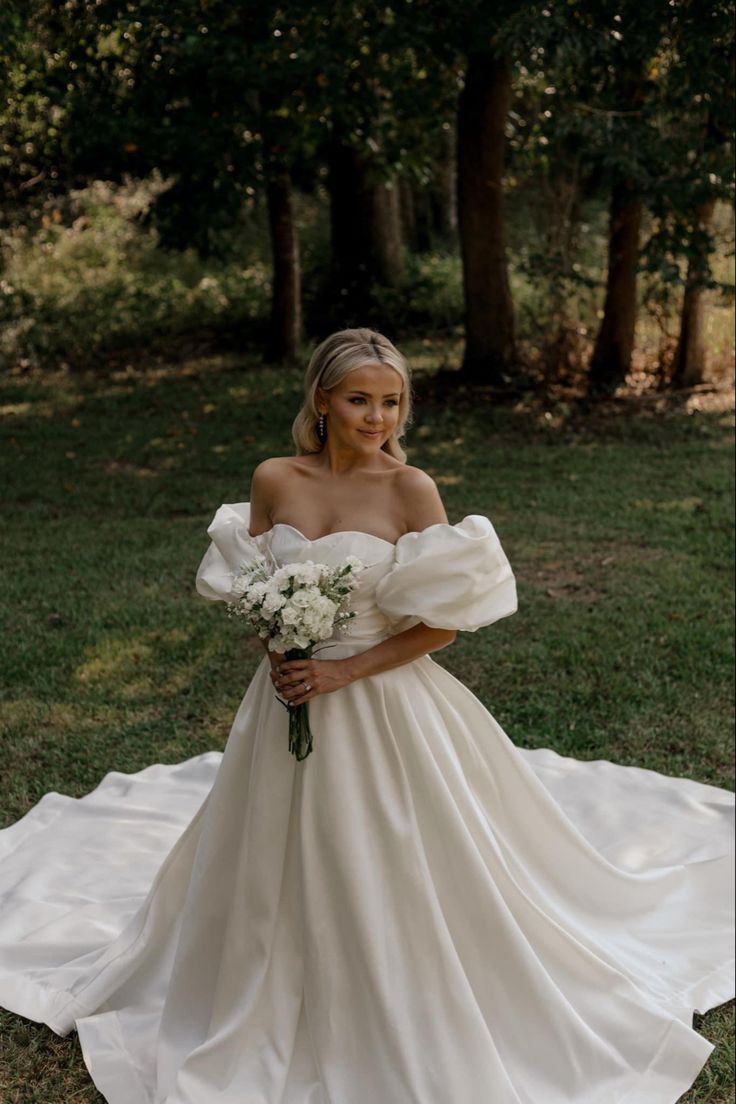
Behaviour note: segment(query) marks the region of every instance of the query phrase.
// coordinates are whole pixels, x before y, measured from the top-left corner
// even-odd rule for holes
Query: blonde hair
[[[399,416],[395,431],[380,447],[395,459],[405,463],[408,456],[398,441],[412,420],[411,372],[407,361],[387,337],[370,328],[351,328],[334,333],[321,342],[313,352],[305,373],[304,386],[304,401],[292,425],[292,435],[297,451],[296,455],[319,452],[324,446],[317,433],[317,421],[319,414],[316,404],[316,389],[329,390],[337,385],[351,371],[374,361],[394,368],[400,375],[404,384],[399,401]]]

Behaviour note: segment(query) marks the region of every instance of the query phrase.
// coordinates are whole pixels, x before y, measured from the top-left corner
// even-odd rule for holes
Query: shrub
[[[161,250],[156,230],[144,219],[154,201],[171,184],[156,172],[145,180],[126,179],[121,185],[101,180],[46,204],[38,227],[17,226],[4,232],[0,239],[3,267],[0,282],[0,363],[6,367],[18,362],[41,366],[61,360],[73,365],[87,365],[106,352],[119,347],[138,347],[190,332],[239,328],[268,315],[270,271],[262,262],[243,263],[202,260],[194,250],[176,252]]]

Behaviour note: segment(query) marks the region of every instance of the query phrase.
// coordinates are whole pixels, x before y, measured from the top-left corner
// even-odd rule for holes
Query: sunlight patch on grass
[[[704,507],[704,502],[702,498],[698,496],[689,496],[681,499],[652,500],[647,498],[634,500],[631,505],[636,509],[660,511],[682,511],[691,513]]]
[[[191,685],[196,669],[195,665],[183,665],[168,676],[164,681],[159,683],[156,690],[162,695],[166,697],[175,697],[188,690]]]
[[[109,637],[86,649],[87,658],[73,670],[73,677],[80,684],[112,684],[127,697],[135,692],[148,693],[153,687],[163,655],[171,646],[186,643],[190,638],[189,631],[176,626],[163,632],[156,630],[131,636]],[[141,668],[144,664],[152,672],[141,677]]]
[[[154,650],[143,639],[125,637],[117,639],[109,638],[95,646],[94,653],[88,660],[74,670],[74,679],[81,683],[114,682],[119,689],[126,677],[136,672],[140,664],[152,658]]]
[[[30,723],[34,724],[40,721],[44,713],[44,704],[35,699],[17,699],[13,700],[0,701],[0,726],[7,730]]]

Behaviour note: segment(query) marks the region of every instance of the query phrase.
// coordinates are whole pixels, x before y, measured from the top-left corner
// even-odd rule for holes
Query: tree
[[[637,294],[637,281],[642,213],[642,200],[633,177],[624,177],[615,181],[612,187],[610,203],[607,279],[603,314],[589,366],[588,379],[589,391],[594,394],[610,394],[624,381],[630,368],[638,309]]]
[[[469,53],[464,86],[458,106],[458,209],[465,292],[466,341],[462,372],[471,381],[504,386],[510,382],[516,363],[513,305],[509,286],[505,231],[503,175],[506,119],[510,102],[512,67],[508,56],[489,50]]]
[[[704,242],[702,250],[692,255],[689,259],[681,313],[679,335],[673,360],[672,379],[677,387],[692,387],[702,382],[705,374],[706,358],[704,335],[704,313],[703,290],[707,285],[708,270],[707,259],[708,244]],[[716,202],[713,196],[703,202],[695,214],[697,228],[707,242]]]
[[[591,394],[611,394],[625,379],[631,364],[638,308],[637,284],[643,204],[650,175],[646,162],[651,115],[647,110],[652,88],[648,67],[659,46],[669,6],[656,1],[648,5],[601,5],[605,34],[596,40],[603,46],[594,62],[594,73],[600,83],[596,105],[609,114],[613,149],[607,160],[611,177],[607,279],[603,313],[589,366],[588,387]]]
[[[661,80],[668,109],[663,128],[667,148],[661,183],[650,203],[658,225],[645,251],[645,267],[658,275],[666,288],[682,289],[680,323],[670,373],[674,386],[690,387],[703,381],[706,369],[704,292],[710,289],[732,294],[732,289],[713,279],[709,258],[714,246],[711,224],[718,200],[733,204],[734,151],[733,120],[735,94],[733,4],[728,0],[716,0],[706,6],[684,3],[676,4],[661,61]]]

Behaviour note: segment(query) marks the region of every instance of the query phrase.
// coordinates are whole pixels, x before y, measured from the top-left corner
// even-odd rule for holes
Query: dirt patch
[[[616,544],[599,546],[594,552],[560,555],[559,547],[555,548],[555,555],[546,558],[542,549],[542,557],[535,556],[534,560],[517,557],[518,575],[554,600],[564,599],[591,603],[598,600],[606,593],[599,585],[607,576],[610,570],[622,565],[639,564],[660,560],[664,554],[662,549],[623,542]]]

